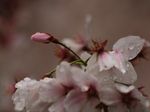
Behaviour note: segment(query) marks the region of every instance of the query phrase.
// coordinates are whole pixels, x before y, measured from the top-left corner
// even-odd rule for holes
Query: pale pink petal
[[[114,68],[111,70],[113,76],[113,80],[119,82],[127,84],[133,84],[137,79],[137,75],[132,64],[129,62],[127,62],[126,67],[126,72],[124,74],[118,70]]]
[[[131,96],[139,101],[141,104],[142,105],[145,107],[148,107],[146,108],[150,107],[150,102],[148,98],[144,96],[143,95],[138,89],[134,89],[131,93]]]
[[[54,103],[49,107],[48,111],[51,112],[66,112],[64,108],[64,98],[63,98],[58,101]]]
[[[112,105],[117,103],[121,101],[121,96],[119,92],[112,86],[112,87],[107,86],[103,86],[99,91],[99,95],[100,99],[101,102],[107,105]]]
[[[29,111],[26,107],[26,110],[25,108],[26,112],[45,112],[46,111],[47,112],[49,105],[50,104],[43,102],[39,101],[33,104],[30,105],[32,105]]]
[[[93,76],[88,74],[88,72],[85,72],[79,68],[75,67],[72,67],[72,71],[73,79],[75,83],[74,85],[81,89],[82,92],[88,91],[91,86],[94,87],[96,87],[98,84],[98,80]]]
[[[73,79],[75,83],[74,85],[78,87],[79,88],[81,88],[81,91],[88,91],[88,90],[90,86],[89,83],[90,85],[90,79],[86,73],[81,70],[81,69],[76,67],[72,67],[72,71]]]
[[[90,58],[87,64],[87,65],[86,69],[88,73],[92,75],[96,75],[99,74],[99,68],[98,61],[98,57],[96,53],[94,53]]]
[[[125,59],[130,60],[131,60],[137,56],[141,51],[144,46],[144,45],[146,41],[138,36],[126,36],[128,37],[124,37],[120,39],[114,44],[113,49],[114,51],[118,51],[122,53]]]
[[[112,80],[113,82],[112,78],[113,79],[111,71],[107,70],[105,71],[101,71],[100,73],[99,68],[99,67],[97,59],[97,54],[96,53],[92,55],[87,64],[87,69],[86,69],[89,74],[90,75],[91,75],[97,78],[97,79],[99,83],[108,84],[112,84]]]
[[[132,105],[130,105],[130,111],[133,112],[149,112],[149,108],[145,106],[140,102],[139,101],[135,101],[135,103],[134,101]]]
[[[80,91],[80,90],[75,89],[71,91],[70,91],[66,97],[64,103],[65,108],[66,112],[80,112],[82,110],[86,103],[87,99],[87,98],[86,94]]]
[[[61,64],[57,66],[56,71],[56,79],[61,83],[66,86],[71,86],[75,83],[74,82],[72,78],[72,73],[70,63],[63,61],[65,62],[61,62]]]
[[[53,78],[46,78],[41,80],[40,81],[40,91],[39,89],[40,98],[42,101],[51,103],[52,102],[56,101],[62,97],[64,95],[65,91],[64,87],[55,79]]]
[[[122,72],[123,74],[126,73],[126,68],[127,70],[126,65],[127,63],[123,57],[123,55],[119,52],[117,52],[113,51],[109,53],[112,55],[114,63],[114,66]]]
[[[114,61],[110,53],[105,52],[101,54],[100,53],[98,60],[99,68],[100,66],[100,71],[107,70],[108,70],[114,66]]]
[[[34,107],[36,106],[37,102],[39,102],[39,93],[38,95],[39,88],[40,86],[38,81],[30,79],[31,78],[24,78],[26,79],[22,80],[15,85],[16,89],[17,89],[13,95],[12,98],[13,102],[15,105],[15,110],[20,111],[22,111],[25,107],[28,111],[29,110]]]
[[[125,93],[126,94],[130,92],[134,89],[135,89],[135,86],[131,85],[131,86],[122,85],[124,84],[115,83],[115,86],[118,91],[122,93]]]

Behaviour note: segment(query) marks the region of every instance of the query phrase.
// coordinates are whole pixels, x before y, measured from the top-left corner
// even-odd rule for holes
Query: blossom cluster
[[[129,36],[119,39],[113,46],[111,51],[105,50],[106,41],[100,43],[93,41],[94,47],[91,49],[88,45],[88,41],[84,39],[77,41],[78,40],[65,39],[61,41],[46,33],[36,33],[30,38],[34,41],[45,43],[54,43],[60,45],[60,49],[58,55],[62,60],[53,72],[51,72],[42,79],[40,80],[35,80],[27,77],[20,81],[15,85],[16,90],[13,95],[12,98],[16,111],[37,112],[100,112],[149,112],[148,108],[150,104],[147,96],[142,92],[141,88],[137,88],[133,85],[137,79],[137,75],[133,66],[132,61],[136,59],[142,52],[144,48],[150,47],[150,43],[138,36]]]

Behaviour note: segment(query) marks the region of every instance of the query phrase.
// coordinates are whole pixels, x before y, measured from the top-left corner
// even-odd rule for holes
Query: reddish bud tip
[[[14,93],[16,90],[15,85],[16,83],[12,84],[10,84],[6,89],[7,94],[10,95],[14,94]]]
[[[54,37],[50,35],[51,34],[36,32],[38,33],[36,33],[31,36],[31,40],[38,42],[46,43],[50,43],[54,38]]]

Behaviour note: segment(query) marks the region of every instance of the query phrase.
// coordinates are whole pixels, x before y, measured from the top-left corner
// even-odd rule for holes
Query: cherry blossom
[[[13,102],[15,106],[16,111],[37,112],[42,112],[46,111],[53,112],[130,112],[148,112],[148,108],[150,105],[148,98],[138,89],[136,87],[134,84],[137,79],[137,75],[133,66],[130,60],[134,59],[141,52],[144,47],[148,47],[150,46],[149,42],[137,36],[130,36],[119,39],[113,46],[113,50],[108,51],[103,48],[107,42],[103,42],[104,45],[100,45],[95,42],[97,48],[92,52],[83,50],[84,44],[80,44],[70,39],[64,39],[63,41],[59,41],[52,36],[45,33],[35,33],[31,38],[32,40],[40,42],[47,43],[52,42],[59,45],[64,49],[68,50],[75,58],[72,62],[63,61],[58,64],[54,71],[47,75],[43,79],[37,80],[26,78],[15,84],[15,91],[12,97]]]

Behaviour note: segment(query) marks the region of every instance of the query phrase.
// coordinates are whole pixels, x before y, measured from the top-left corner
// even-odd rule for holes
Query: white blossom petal
[[[126,36],[128,37],[124,37],[120,39],[114,44],[113,49],[114,51],[118,51],[122,53],[125,59],[130,60],[131,60],[137,56],[140,52],[144,46],[144,45],[146,41],[138,36]]]
[[[73,84],[79,87],[77,88],[80,88],[82,92],[88,91],[91,86],[95,87],[95,89],[98,85],[98,81],[94,76],[90,75],[86,72],[82,70],[81,69],[76,67],[72,67],[73,81],[74,79],[75,84]]]
[[[150,106],[150,102],[148,98],[144,96],[143,95],[138,89],[134,89],[131,93],[132,97],[136,99],[145,107],[149,107]]]
[[[146,107],[139,102],[137,101],[135,102],[134,103],[134,104],[130,106],[130,112],[149,112],[149,108],[147,107]]]
[[[113,76],[111,72],[112,71],[107,70],[105,71],[101,71],[100,73],[99,68],[99,66],[97,60],[97,54],[93,54],[89,60],[87,64],[87,72],[91,75],[97,78],[98,81],[101,85],[101,83],[105,85],[105,84],[110,85],[108,84],[112,84],[113,80],[113,77],[111,76]]]
[[[61,98],[64,94],[65,92],[64,88],[56,79],[52,78],[46,78],[42,80],[40,80],[40,91],[39,89],[40,98],[42,101],[51,103],[52,102],[56,101]]]
[[[118,70],[114,68],[111,70],[113,77],[114,81],[115,81],[127,84],[133,84],[137,79],[137,75],[132,64],[129,62],[127,62],[126,67],[126,72],[124,74]]]
[[[120,92],[116,92],[118,91],[113,87],[111,87],[105,86],[107,87],[103,86],[100,90],[99,93],[100,101],[105,104],[108,105],[112,105],[117,103],[121,101],[121,97],[119,93]]]
[[[49,112],[65,112],[64,105],[64,98],[63,98],[58,101],[52,104],[48,109]]]
[[[112,55],[112,59],[114,63],[114,65],[112,66],[114,66],[124,74],[126,73],[127,66],[126,68],[127,60],[126,62],[122,54],[119,52],[118,52],[113,51],[109,53]]]
[[[70,91],[66,97],[64,103],[65,108],[66,112],[80,112],[85,105],[87,100],[87,98],[86,94],[80,91],[80,90],[75,89],[71,91]]]
[[[87,64],[87,65],[86,69],[89,74],[95,75],[99,74],[99,67],[98,62],[98,58],[96,53],[94,53],[89,60]]]
[[[73,78],[72,80],[72,75],[70,63],[63,61],[65,62],[61,62],[61,64],[57,66],[56,71],[56,79],[61,83],[66,86],[73,85],[74,83]]]
[[[131,86],[122,85],[124,84],[115,83],[115,86],[118,91],[122,93],[125,93],[126,94],[130,92],[134,89],[135,89],[135,86],[131,85]]]
[[[98,59],[98,63],[100,68],[100,71],[107,70],[108,70],[114,66],[114,61],[112,55],[110,53],[105,52],[101,54],[100,54]]]
[[[15,85],[17,86],[15,86],[17,90],[16,91],[13,95],[12,98],[13,102],[15,105],[15,110],[20,111],[22,111],[25,107],[27,111],[28,110],[29,110],[34,106],[35,108],[35,104],[38,104],[39,102],[39,93],[38,95],[39,87],[40,87],[38,81],[30,79],[31,78],[24,78],[26,79],[22,80]]]

